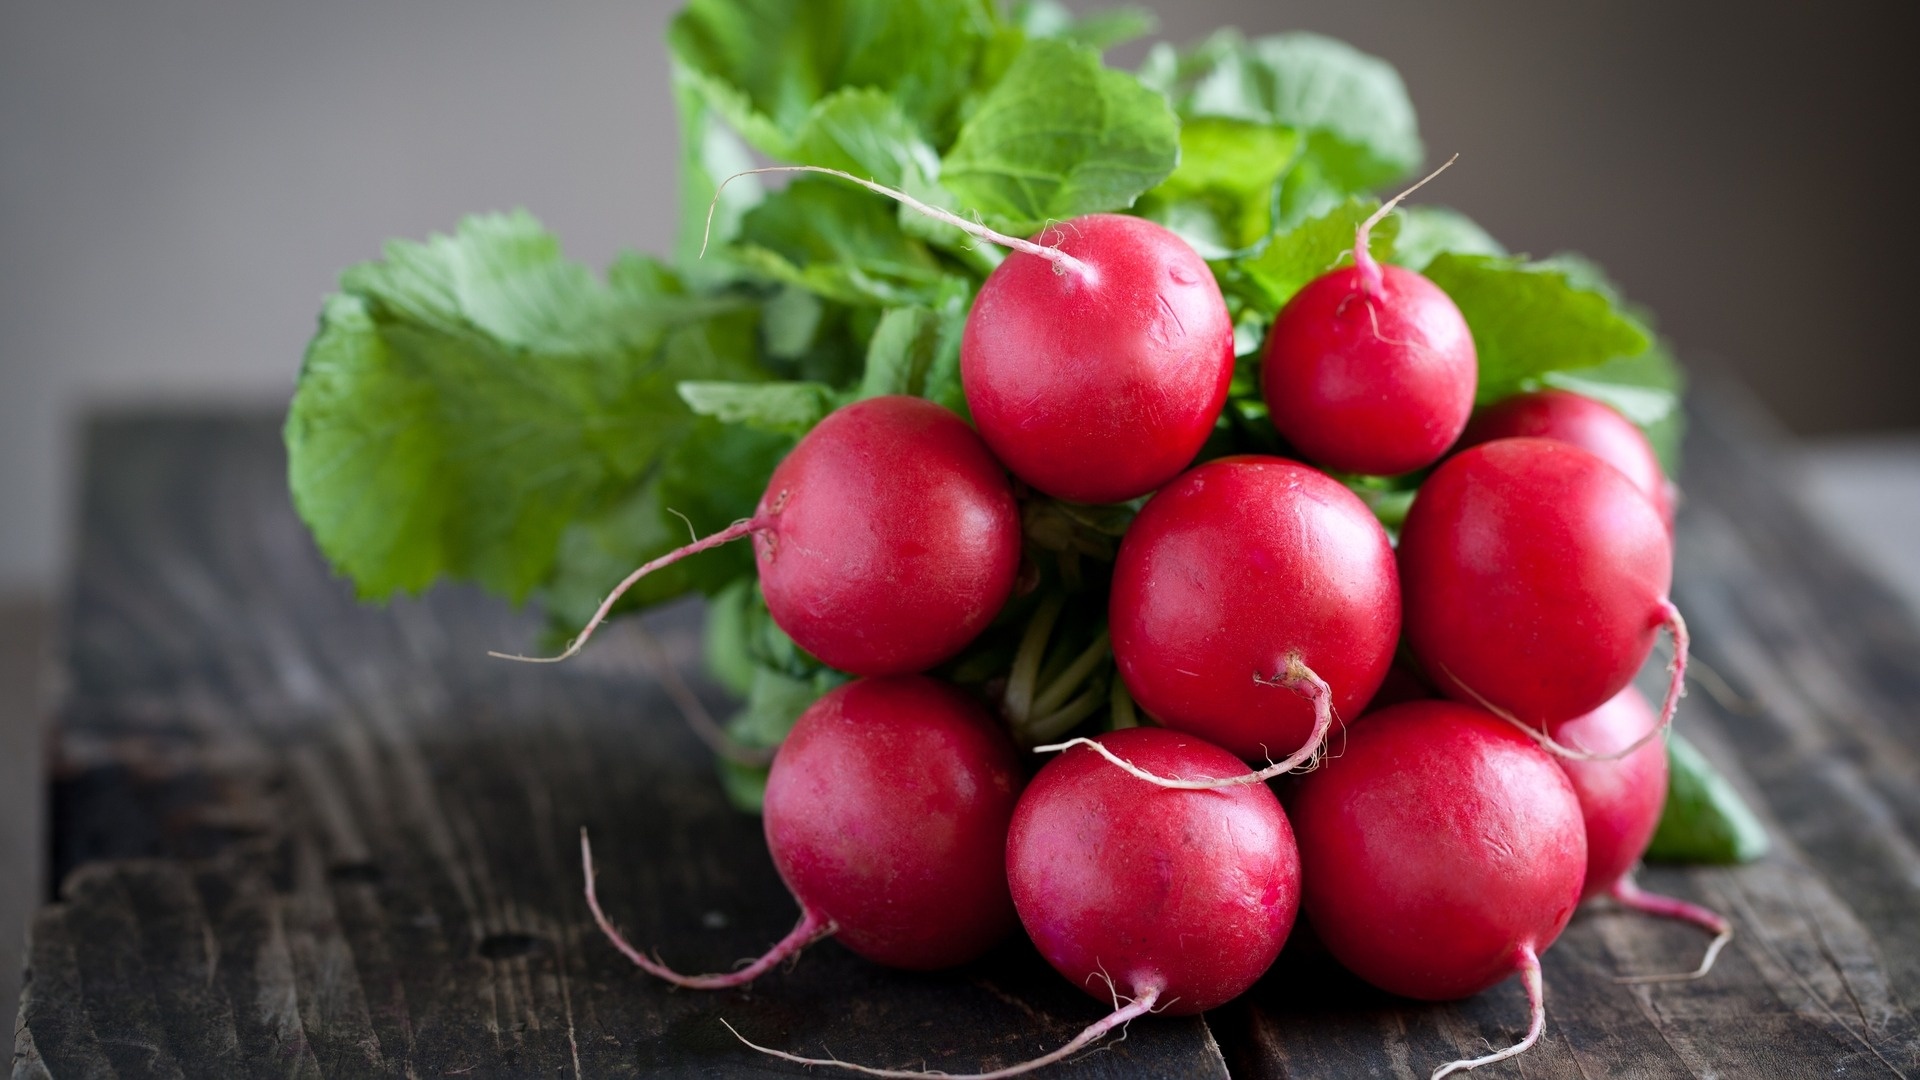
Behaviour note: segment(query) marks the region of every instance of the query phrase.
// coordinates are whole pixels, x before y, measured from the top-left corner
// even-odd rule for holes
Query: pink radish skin
[[[1377,267],[1377,286],[1362,266],[1334,270],[1305,285],[1276,316],[1263,352],[1263,393],[1276,429],[1308,459],[1330,469],[1388,476],[1421,468],[1437,460],[1460,435],[1470,414],[1477,380],[1477,359],[1471,334],[1460,311],[1441,289],[1419,273],[1394,266]]]
[[[1670,722],[1682,689],[1686,652],[1685,624],[1667,596],[1671,578],[1672,540],[1655,507],[1626,476],[1586,450],[1557,441],[1519,437],[1482,444],[1446,460],[1422,485],[1405,522],[1398,550],[1409,641],[1424,670],[1449,697],[1481,705],[1538,728],[1595,710],[1625,688],[1649,655],[1657,632],[1667,626],[1676,641],[1675,665],[1661,716],[1661,728]]]
[[[1162,724],[1200,736],[1257,764],[1306,747],[1313,750],[1319,711],[1330,709],[1335,721],[1357,714],[1378,689],[1390,666],[1401,627],[1400,589],[1394,558],[1385,530],[1354,494],[1318,470],[1276,457],[1242,456],[1215,460],[1191,470],[1152,497],[1129,529],[1118,551],[1110,596],[1110,627],[1117,668],[1138,705]],[[1323,694],[1304,681],[1286,685],[1302,668],[1329,689]]]
[[[1460,158],[1458,153],[1414,185],[1390,199],[1354,231],[1354,265],[1310,280],[1274,317],[1260,365],[1261,392],[1276,430],[1310,460],[1342,472],[1388,475],[1422,469],[1440,459],[1467,423],[1480,367],[1466,319],[1441,287],[1409,269],[1381,266],[1367,245],[1367,236],[1386,214]]]
[[[1020,788],[1016,751],[984,707],[953,686],[925,677],[863,680],[835,690],[809,709],[785,741],[771,768],[763,811],[769,848],[782,877],[805,907],[838,925],[841,944],[889,967],[928,970],[963,964],[999,941],[1015,926],[1004,866],[1006,835]]]
[[[743,985],[826,935],[878,964],[912,970],[942,969],[970,961],[1004,938],[1016,924],[1006,873],[1006,841],[1020,786],[1016,750],[982,706],[952,686],[921,675],[855,681],[831,692],[805,711],[773,760],[763,812],[767,842],[777,869],[802,909],[802,919],[788,937],[746,968],[725,975],[684,976],[626,943],[600,910],[588,862],[588,903],[606,934],[637,966],[679,985],[708,990]]]
[[[1451,1000],[1476,994],[1512,974],[1521,948],[1541,952],[1555,940],[1580,900],[1587,862],[1585,827],[1574,791],[1556,760],[1517,730],[1481,710],[1446,701],[1422,701],[1382,710],[1349,727],[1345,752],[1299,780],[1291,805],[1301,853],[1305,910],[1319,936],[1341,963],[1381,989],[1422,1000]]]
[[[1011,593],[1021,556],[1019,512],[1008,476],[975,432],[951,412],[923,399],[886,395],[845,405],[821,421],[776,468],[754,516],[638,568],[612,592],[565,652],[546,661],[563,660],[578,652],[627,589],[649,573],[694,553],[746,536],[753,538],[761,589],[775,623],[802,648],[833,668],[858,675],[896,675],[926,670],[958,653],[991,622]]]
[[[1582,395],[1559,389],[1546,389],[1514,395],[1476,413],[1455,447],[1460,451],[1498,438],[1531,437],[1554,439],[1584,448],[1624,473],[1655,505],[1668,527],[1672,527],[1674,491],[1646,434],[1612,407]]]
[[[1634,868],[1650,842],[1664,807],[1669,779],[1665,742],[1655,739],[1615,760],[1559,760],[1580,802],[1588,842],[1589,860],[1582,900],[1607,894],[1616,882]],[[1636,689],[1629,686],[1596,710],[1551,726],[1549,732],[1562,746],[1599,755],[1617,753],[1657,726],[1658,717]]]
[[[1034,777],[1016,810],[1007,846],[1008,873],[1019,918],[1043,956],[1069,980],[1097,999],[1155,995],[1161,1011],[1190,1015],[1238,997],[1272,965],[1295,919],[1301,880],[1293,833],[1276,797],[1262,784],[1203,791],[1164,790],[1142,782],[1083,746],[1059,754]],[[1133,728],[1101,735],[1097,741],[1115,753],[1159,774],[1227,779],[1247,772],[1234,755],[1190,735],[1156,728]]]
[[[817,165],[749,169],[723,180],[719,190],[741,175],[802,171],[833,176],[890,198],[929,218],[1012,252],[982,285],[969,314],[961,344],[962,381],[970,412],[991,449],[1020,479],[1055,498],[1086,503],[1120,502],[1145,494],[1182,471],[1200,450],[1224,406],[1234,362],[1232,319],[1209,267],[1181,238],[1155,223],[1126,215],[1092,214],[1050,226],[1032,240],[1011,237],[875,181]],[[717,192],[706,222],[709,238]]]
[[[1605,896],[1632,910],[1694,923],[1715,936],[1700,966],[1691,972],[1627,977],[1626,982],[1662,982],[1704,977],[1733,932],[1721,915],[1689,902],[1643,891],[1634,880],[1633,871],[1651,840],[1665,806],[1668,782],[1668,758],[1664,742],[1652,739],[1616,760],[1559,759],[1580,804],[1590,853],[1582,900]],[[1639,691],[1630,686],[1594,712],[1554,725],[1549,732],[1558,744],[1598,756],[1620,752],[1658,727],[1658,717]]]
[[[1534,1014],[1529,1034],[1519,1045],[1481,1059],[1447,1064],[1434,1077],[1518,1054],[1537,1040],[1545,1024],[1537,958],[1563,930],[1580,899],[1587,860],[1585,830],[1576,794],[1555,759],[1513,726],[1481,710],[1445,701],[1419,701],[1374,712],[1348,729],[1345,751],[1299,781],[1289,804],[1300,847],[1304,911],[1334,958],[1363,979],[1389,992],[1425,1000],[1452,1000],[1477,993],[1518,972],[1524,976]]]
[[[1398,267],[1382,267],[1370,254],[1370,230],[1402,201],[1455,163],[1457,155],[1379,208],[1356,229],[1352,268],[1333,270],[1306,284],[1276,315],[1265,344],[1262,364],[1263,396],[1277,431],[1310,459],[1330,469],[1387,476],[1419,469],[1437,460],[1458,437],[1470,413],[1477,383],[1477,355],[1469,328],[1453,300],[1423,275]]]
[[[949,411],[922,399],[895,396],[870,399],[840,408],[815,428],[775,470],[755,517],[767,524],[753,533],[761,587],[774,620],[797,644],[833,668],[864,676],[922,671],[956,654],[987,626],[1009,598],[1019,566],[1021,539],[1018,511],[1006,473],[974,432]]]
[[[1159,789],[1129,775],[1089,748],[1075,746],[1054,758],[1035,776],[1018,804],[1006,845],[1007,871],[1019,917],[1042,954],[1068,979],[1114,1010],[1067,1043],[1042,1056],[983,1073],[965,1074],[871,1067],[833,1058],[807,1057],[757,1044],[732,1031],[745,1046],[786,1061],[902,1080],[1004,1080],[1071,1058],[1106,1034],[1149,1012],[1195,1014],[1235,998],[1263,974],[1279,953],[1298,911],[1300,866],[1288,821],[1272,791],[1258,783],[1204,791]],[[1191,736],[1155,728],[1135,728],[1101,735],[1098,744],[1160,773],[1223,779],[1245,776],[1245,767],[1229,753]]]
[[[1206,263],[1178,236],[1151,221],[1128,216],[1096,213],[1051,226],[1036,239],[1073,259],[1071,264],[1016,250],[986,279],[969,314],[962,341],[961,372],[969,410],[985,441],[1015,475],[1046,494],[1077,503],[1107,503],[1130,499],[1156,489],[1189,465],[1212,429],[1226,399],[1234,361],[1232,324],[1224,300]]]

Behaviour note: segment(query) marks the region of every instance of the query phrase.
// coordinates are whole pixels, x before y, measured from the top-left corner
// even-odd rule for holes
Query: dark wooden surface
[[[1106,1011],[1019,946],[937,978],[886,972],[827,942],[744,993],[675,991],[631,968],[594,930],[582,898],[576,834],[590,826],[602,865],[601,896],[632,938],[688,970],[723,970],[781,937],[798,917],[766,854],[758,820],[725,805],[709,759],[628,642],[602,642],[578,663],[551,669],[487,659],[486,649],[529,645],[533,623],[467,590],[447,589],[385,609],[362,606],[325,570],[288,506],[276,425],[262,421],[137,417],[99,422],[91,430],[65,661],[71,686],[59,713],[52,793],[57,900],[37,914],[13,1061],[15,1078],[791,1076],[798,1070],[741,1048],[719,1021],[722,1016],[760,1043],[886,1065],[968,1070],[1024,1058],[1058,1044]],[[1225,1076],[1221,1054],[1199,1018],[1149,1023],[1074,1067],[1084,1077]],[[654,619],[667,653],[697,671],[696,609]]]
[[[43,767],[44,697],[51,664],[46,652],[50,621],[46,602],[36,597],[0,597],[0,1016],[15,1015],[25,959],[25,928],[45,886],[40,879],[44,863],[45,808]]]
[[[795,917],[751,820],[723,806],[707,760],[628,643],[609,639],[566,670],[489,663],[485,648],[526,643],[530,624],[461,589],[384,609],[360,608],[320,565],[286,505],[277,441],[269,423],[153,417],[104,421],[93,428],[52,795],[58,900],[38,914],[14,1060],[15,1077],[802,1075],[738,1048],[717,1017],[773,1045],[881,1064],[963,1070],[1052,1046],[1101,1012],[1019,945],[955,975],[885,973],[826,943],[745,994],[672,992],[625,966],[586,921],[573,845],[578,825],[592,826],[614,917],[684,967],[719,968],[780,936]],[[1920,634],[1907,612],[1841,557],[1788,499],[1751,422],[1717,396],[1698,419],[1690,450],[1676,592],[1703,658],[1733,686],[1722,703],[1696,686],[1681,723],[1762,810],[1777,844],[1767,861],[1742,869],[1651,870],[1645,884],[1710,903],[1733,916],[1740,935],[1706,982],[1626,988],[1613,975],[1688,966],[1704,942],[1690,929],[1599,909],[1582,912],[1546,959],[1549,1031],[1534,1053],[1478,1075],[1545,1077],[1920,1076],[1920,1032],[1909,1006],[1920,994]],[[1063,1076],[1424,1077],[1436,1063],[1516,1036],[1525,1008],[1512,983],[1455,1006],[1415,1005],[1380,996],[1297,947],[1249,997],[1200,1021],[1143,1020],[1124,1041],[1057,1070]],[[696,670],[695,611],[683,608],[652,621],[672,657]]]

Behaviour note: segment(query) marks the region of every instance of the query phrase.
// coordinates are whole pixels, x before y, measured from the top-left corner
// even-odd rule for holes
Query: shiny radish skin
[[[1516,437],[1486,443],[1449,458],[1424,481],[1403,526],[1398,551],[1409,641],[1425,672],[1448,697],[1501,710],[1538,727],[1590,712],[1620,692],[1644,663],[1663,624],[1685,633],[1667,596],[1671,581],[1672,540],[1655,506],[1624,474],[1583,449],[1558,441]]]
[[[1138,780],[1083,746],[1055,756],[1030,782],[1016,810],[1007,846],[1008,875],[1021,922],[1040,951],[1067,979],[1096,999],[1139,998],[1153,989],[1166,1012],[1191,1015],[1224,1004],[1250,987],[1275,960],[1297,915],[1301,878],[1293,831],[1274,794],[1263,783],[1203,791],[1162,789]],[[1194,778],[1236,776],[1247,770],[1233,755],[1196,737],[1164,729],[1131,728],[1099,736],[1100,744],[1156,773]]]
[[[1667,747],[1663,739],[1652,739],[1614,760],[1557,759],[1572,785],[1581,808],[1590,853],[1582,901],[1606,897],[1628,910],[1689,922],[1715,936],[1697,967],[1692,970],[1622,976],[1620,982],[1645,984],[1689,981],[1706,976],[1733,935],[1731,924],[1717,912],[1681,899],[1643,891],[1632,874],[1649,844],[1664,810],[1669,780]],[[1553,725],[1548,732],[1558,744],[1589,754],[1612,754],[1628,749],[1657,727],[1656,712],[1638,690],[1631,686],[1593,712]]]
[[[1668,761],[1665,741],[1655,738],[1617,760],[1556,759],[1567,775],[1581,807],[1588,844],[1588,865],[1583,900],[1606,895],[1640,860],[1652,838],[1665,805],[1668,782]],[[1596,710],[1551,726],[1548,733],[1561,745],[1593,754],[1611,754],[1627,747],[1658,725],[1657,714],[1636,688],[1629,686]]]
[[[985,441],[1015,475],[1049,496],[1080,503],[1116,503],[1148,493],[1180,473],[1200,450],[1224,406],[1234,364],[1232,321],[1210,269],[1185,241],[1152,221],[1123,215],[1092,214],[1049,227],[1036,239],[1078,260],[1076,268],[1016,250],[986,278],[967,318],[961,349],[962,384],[972,417]]]
[[[1256,764],[1292,753],[1308,739],[1315,723],[1314,701],[1279,684],[1293,656],[1330,686],[1336,725],[1357,715],[1387,676],[1401,628],[1401,598],[1394,556],[1385,530],[1355,495],[1322,472],[1286,459],[1248,455],[1221,459],[1193,468],[1147,502],[1121,542],[1114,568],[1109,609],[1112,646],[1120,675],[1138,705],[1164,726],[1194,733]]]
[[[1306,284],[1278,313],[1265,343],[1262,367],[1263,395],[1276,430],[1309,460],[1332,470],[1389,476],[1422,468],[1438,460],[1459,437],[1471,413],[1477,381],[1477,356],[1470,330],[1457,306],[1439,287],[1417,272],[1394,266],[1382,266],[1377,288],[1370,287],[1368,275],[1358,266],[1335,269]]]
[[[1020,519],[1010,480],[978,435],[953,413],[921,398],[886,395],[843,406],[821,421],[776,468],[755,514],[753,535],[760,585],[773,619],[801,647],[831,667],[858,675],[890,675],[923,671],[957,654],[992,621],[1011,594],[1021,555]]]
[[[633,584],[677,561],[748,536],[753,539],[761,590],[773,619],[797,644],[830,666],[855,675],[881,676],[921,671],[957,654],[994,618],[1011,593],[1021,554],[1021,526],[1010,480],[976,433],[955,415],[923,399],[884,395],[842,406],[817,424],[775,469],[754,516],[648,561],[618,583],[563,652],[547,658],[491,653],[498,658],[539,663],[563,662],[579,652]]]
[[[1020,770],[1011,741],[980,704],[951,685],[920,675],[858,680],[827,693],[803,713],[773,759],[762,811],[772,861],[802,910],[797,926],[762,955],[727,973],[685,975],[625,939],[598,900],[594,857],[584,830],[581,839],[586,903],[609,942],[638,968],[684,989],[717,990],[747,986],[823,938],[837,936],[850,950],[884,965],[925,971],[968,962],[1005,937],[1017,922],[1006,883],[1006,836],[1019,792]]]
[[[922,675],[854,681],[827,694],[804,713],[778,751],[768,779],[763,812],[767,842],[777,870],[804,910],[838,927],[835,937],[848,949],[888,967],[928,971],[972,960],[1007,936],[1017,925],[1006,874],[1007,835],[1020,789],[1021,772],[1013,745],[982,705],[953,686]]]
[[[1476,994],[1520,970],[1523,951],[1542,953],[1561,933],[1579,902],[1588,858],[1584,825],[1575,792],[1555,759],[1519,730],[1482,710],[1447,701],[1420,701],[1382,710],[1349,727],[1344,752],[1299,781],[1289,804],[1300,848],[1304,910],[1315,931],[1338,961],[1366,981],[1392,993],[1424,1000],[1452,1000]]]
[[[1675,498],[1673,486],[1665,475],[1655,450],[1641,429],[1609,405],[1577,393],[1552,388],[1513,395],[1475,413],[1455,448],[1461,451],[1499,438],[1534,437],[1551,439],[1582,447],[1623,472],[1654,504],[1671,530]]]

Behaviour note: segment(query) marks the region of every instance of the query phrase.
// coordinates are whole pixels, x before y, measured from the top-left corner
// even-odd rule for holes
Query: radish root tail
[[[587,830],[581,829],[581,851],[587,904],[598,926],[615,948],[642,970],[674,985],[690,989],[711,990],[744,986],[812,944],[837,932],[838,925],[805,908],[799,921],[791,932],[767,952],[736,971],[724,974],[684,975],[638,950],[621,935],[601,908],[596,893],[596,877]]]
[[[1255,676],[1256,681],[1264,685],[1283,687],[1308,698],[1313,704],[1315,715],[1314,727],[1305,745],[1284,760],[1272,763],[1260,770],[1223,778],[1188,779],[1164,777],[1139,766],[1095,740],[1082,737],[1034,748],[1039,753],[1062,751],[1084,745],[1136,778],[1160,787],[1179,790],[1210,790],[1260,783],[1314,762],[1324,750],[1333,721],[1332,694],[1328,684],[1303,663],[1297,653],[1289,656],[1284,674],[1271,679]]]
[[[1663,624],[1673,641],[1673,654],[1668,665],[1669,684],[1655,732],[1663,733],[1671,727],[1680,700],[1685,694],[1685,678],[1689,660],[1690,638],[1686,623],[1677,607],[1669,599],[1662,604]],[[1653,736],[1651,732],[1640,743]]]
[[[1712,698],[1726,711],[1739,717],[1755,717],[1761,715],[1764,709],[1764,702],[1734,687],[1730,681],[1697,653],[1690,652],[1688,659],[1687,676],[1698,686],[1705,689]],[[1668,649],[1667,656],[1670,661],[1673,653]]]
[[[1522,946],[1519,969],[1528,999],[1531,1015],[1529,1030],[1524,1038],[1512,1046],[1478,1058],[1456,1060],[1439,1066],[1431,1075],[1430,1080],[1440,1080],[1454,1073],[1467,1071],[1517,1056],[1534,1046],[1544,1032],[1545,1018],[1543,981],[1539,959],[1531,946]]]
[[[660,643],[644,626],[637,623],[634,628],[643,653],[668,695],[674,702],[690,729],[715,755],[728,762],[748,768],[765,768],[770,764],[778,748],[750,746],[735,740],[706,708]]]
[[[1692,981],[1705,977],[1711,970],[1719,954],[1735,935],[1731,924],[1722,916],[1711,910],[1680,899],[1643,891],[1629,872],[1610,887],[1608,895],[1626,908],[1651,915],[1690,922],[1715,935],[1698,966],[1692,971],[1615,977],[1615,983],[1630,985],[1660,984]]]
[[[792,165],[756,168],[734,173],[721,182],[709,207],[700,255],[703,258],[710,241],[713,217],[722,193],[730,182],[744,176],[774,173],[807,172],[838,177],[894,200],[928,217],[958,229],[976,238],[1043,259],[1051,263],[1057,273],[1073,272],[1087,277],[1089,269],[1085,263],[1057,248],[1006,235],[941,208],[930,205],[903,192],[841,170],[812,165]]]
[[[1356,229],[1354,256],[1365,294],[1376,297],[1381,295],[1384,284],[1383,271],[1369,251],[1370,231],[1376,225],[1402,201],[1443,172],[1458,160],[1460,154],[1456,153],[1434,171],[1384,203]]]
[[[1161,993],[1159,987],[1148,987],[1139,996],[1083,1030],[1071,1041],[1040,1057],[989,1072],[966,1074],[953,1074],[939,1071],[874,1068],[833,1058],[810,1058],[771,1048],[752,1042],[725,1020],[720,1020],[742,1044],[760,1053],[798,1065],[832,1067],[864,1075],[902,1080],[925,1080],[929,1077],[938,1077],[944,1080],[996,1080],[1023,1075],[1071,1057],[1116,1028],[1122,1028],[1136,1018],[1151,1012]]]
[[[647,562],[632,572],[612,590],[580,632],[559,655],[548,657],[537,657],[489,651],[489,657],[528,663],[558,663],[576,655],[598,627],[607,619],[618,600],[636,583],[653,572],[689,556],[727,543],[769,526],[770,522],[759,518],[739,520],[725,529]]]
[[[1664,713],[1662,721],[1622,749],[1606,753],[1601,753],[1565,745],[1538,728],[1521,720],[1511,712],[1493,703],[1456,676],[1444,665],[1437,665],[1440,673],[1472,698],[1477,705],[1516,728],[1550,753],[1567,760],[1586,761],[1616,761],[1627,757],[1667,731],[1671,725],[1672,713]],[[1679,634],[1685,635],[1683,622]],[[1669,706],[1676,700],[1669,697]],[[1677,609],[1672,613],[1677,620]]]

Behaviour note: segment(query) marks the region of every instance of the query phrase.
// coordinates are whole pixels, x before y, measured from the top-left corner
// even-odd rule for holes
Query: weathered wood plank
[[[1786,475],[1768,447],[1768,430],[1729,386],[1702,393],[1689,447],[1674,593],[1693,630],[1695,653],[1740,694],[1721,702],[1695,685],[1679,721],[1760,809],[1778,843],[1767,861],[1742,869],[1651,869],[1643,884],[1714,906],[1731,917],[1739,935],[1708,979],[1690,984],[1626,987],[1612,982],[1618,973],[1685,969],[1704,942],[1694,930],[1596,906],[1582,911],[1544,960],[1550,1023],[1541,1045],[1511,1067],[1517,1076],[1772,1077],[1920,1074],[1920,1030],[1911,1008],[1920,998],[1920,633],[1910,612],[1844,557],[1781,488]],[[1237,1075],[1423,1077],[1437,1063],[1517,1038],[1524,1028],[1524,1005],[1512,982],[1468,1002],[1422,1007],[1379,995],[1294,949],[1255,993],[1214,1019]]]
[[[43,839],[46,823],[44,780],[44,692],[52,666],[46,649],[51,622],[48,604],[37,597],[0,597],[0,866],[7,870],[0,878],[0,1017],[17,1013],[20,974],[25,964],[25,931],[47,888],[41,878],[46,858]]]
[[[883,971],[828,942],[745,993],[699,994],[670,990],[633,970],[594,932],[581,896],[576,830],[590,826],[603,861],[602,896],[629,933],[685,968],[722,969],[783,935],[796,915],[765,853],[758,821],[725,806],[707,756],[630,646],[610,637],[580,663],[556,670],[488,661],[485,649],[527,643],[533,624],[464,589],[382,609],[361,606],[325,571],[288,507],[274,425],[181,417],[107,420],[91,429],[53,800],[60,900],[37,919],[13,1065],[16,1077],[257,1075],[299,1077],[795,1075],[737,1045],[718,1018],[769,1044],[885,1064],[968,1070],[1014,1060],[1060,1042],[1104,1011],[1018,943],[961,972],[928,977]],[[1225,1076],[1220,1053],[1202,1020],[1157,1018],[1070,1068],[1076,1077]],[[654,622],[669,652],[691,668],[697,611],[683,607]]]
[[[65,898],[35,922],[32,983],[16,1041],[15,1076],[178,1075],[793,1075],[746,1055],[716,1023],[723,1014],[766,1042],[887,1064],[963,1068],[1014,1059],[1064,1038],[1099,1011],[1018,946],[953,977],[913,977],[879,971],[829,944],[746,994],[668,992],[625,968],[585,921],[573,829],[588,824],[603,855],[603,894],[626,929],[685,967],[722,967],[784,932],[793,916],[751,820],[724,807],[700,749],[629,649],[610,640],[570,671],[532,670],[485,662],[484,648],[525,641],[529,624],[460,589],[383,610],[358,607],[318,563],[285,505],[272,431],[257,424],[122,420],[95,429],[55,792],[56,854]],[[1546,959],[1550,1022],[1543,1046],[1505,1071],[1523,1076],[1768,1077],[1920,1074],[1920,1031],[1911,1012],[1920,973],[1920,640],[1910,615],[1843,558],[1788,498],[1748,419],[1710,395],[1692,441],[1676,594],[1694,626],[1698,654],[1758,708],[1696,692],[1682,722],[1768,818],[1779,850],[1756,868],[1649,871],[1645,883],[1725,910],[1741,934],[1708,981],[1682,986],[1620,987],[1614,974],[1683,967],[1703,944],[1694,931],[1615,911],[1584,911]],[[1519,1034],[1525,1009],[1512,984],[1455,1005],[1416,1006],[1367,990],[1301,941],[1249,997],[1209,1018],[1237,1075],[1422,1077],[1437,1062]],[[1071,1075],[1219,1075],[1222,1063],[1206,1026],[1155,1019],[1117,1047],[1070,1066]],[[680,609],[656,623],[670,651],[692,666],[691,612]]]

